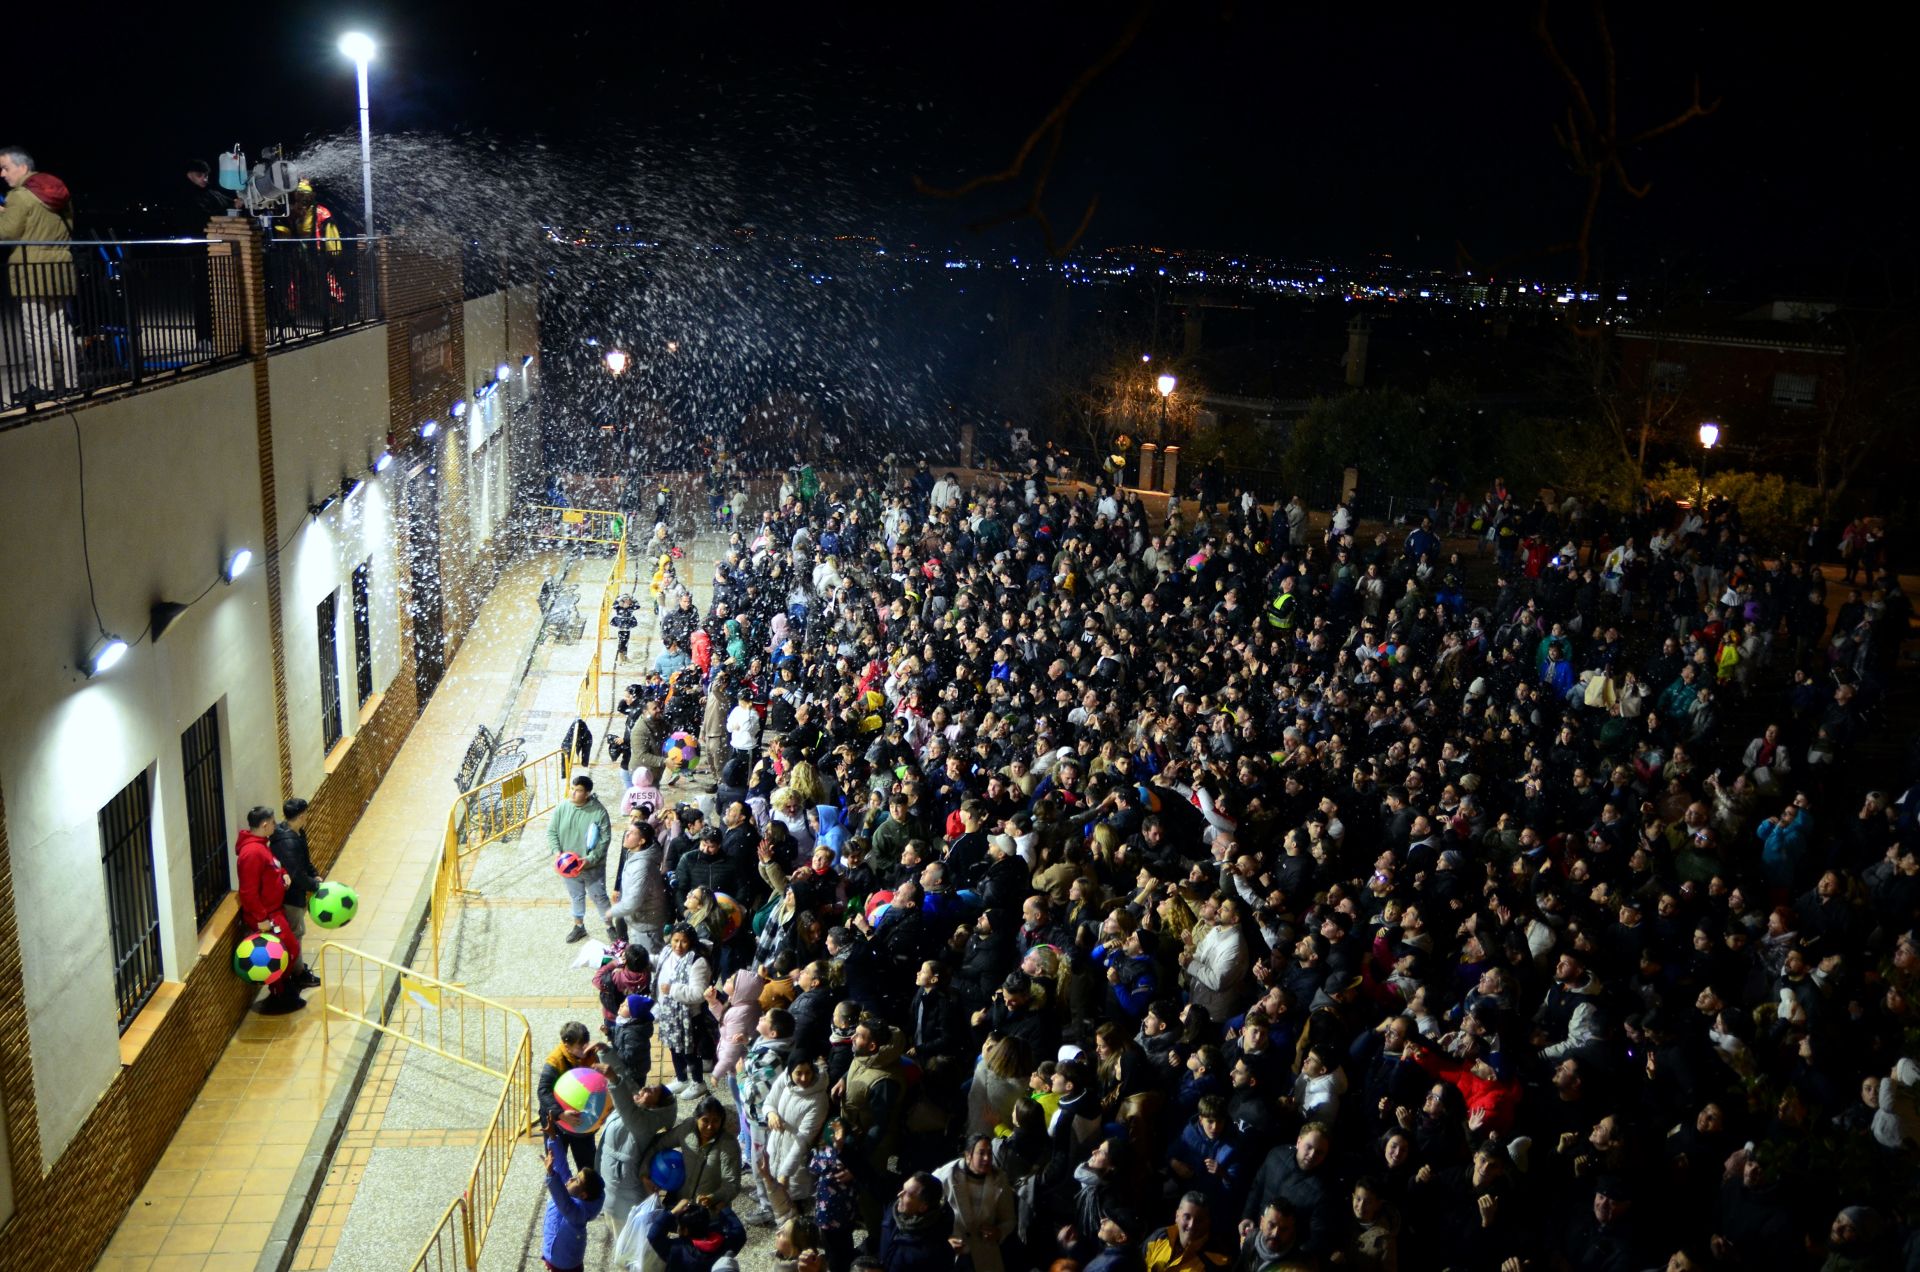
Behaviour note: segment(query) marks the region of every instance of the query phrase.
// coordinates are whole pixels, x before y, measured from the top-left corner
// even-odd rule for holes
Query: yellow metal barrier
[[[429,919],[433,971],[438,974],[445,925],[454,905],[465,890],[466,862],[482,848],[524,828],[528,823],[552,810],[565,796],[571,771],[569,752],[557,750],[538,757],[519,768],[489,780],[457,797],[448,813],[441,858],[436,869]]]
[[[456,1197],[450,1204],[416,1259],[409,1266],[409,1272],[472,1272],[478,1266],[478,1254],[474,1246],[471,1215],[465,1197]]]
[[[607,642],[613,635],[610,622],[615,600],[627,589],[628,547],[623,521],[611,571],[602,595],[597,616],[589,630],[593,643],[589,662],[576,701],[577,716],[583,720],[591,720],[604,713],[610,715],[617,705],[616,678],[607,651]]]
[[[538,537],[572,544],[624,544],[626,537],[626,515],[612,510],[535,505],[530,510],[534,517],[532,532]]]
[[[321,981],[323,1045],[330,1045],[331,1020],[336,1016],[369,1027],[459,1064],[512,1083],[515,1064],[530,1070],[529,1025],[523,1013],[421,972],[385,960],[331,940],[322,944],[315,961]]]
[[[485,1129],[464,1189],[450,1204],[410,1267],[417,1272],[474,1272],[506,1184],[513,1154],[532,1128],[533,1088],[531,1030],[523,1013],[427,975],[335,942],[324,942],[314,960],[320,970],[323,1045],[330,1045],[331,1019],[337,1016],[502,1080],[501,1096]]]

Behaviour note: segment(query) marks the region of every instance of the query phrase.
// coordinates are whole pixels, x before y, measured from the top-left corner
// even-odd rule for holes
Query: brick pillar
[[[216,346],[222,354],[237,353],[250,357],[254,383],[258,458],[263,511],[263,550],[260,554],[266,575],[278,762],[283,797],[294,794],[283,622],[283,600],[268,360],[267,293],[263,230],[246,218],[219,217],[211,221],[205,234],[218,242],[208,249],[218,278],[218,261],[224,257],[238,261],[238,317],[222,312],[228,308],[216,286],[214,320]]]
[[[1148,442],[1142,444],[1140,450],[1138,474],[1136,485],[1139,489],[1150,491],[1157,489],[1155,484],[1157,475],[1156,471],[1159,448],[1155,443]]]
[[[255,223],[244,217],[218,217],[209,222],[205,237],[218,241],[208,248],[210,260],[210,283],[214,288],[214,340],[218,357],[240,353],[263,358],[267,351],[266,282],[263,232]],[[224,293],[220,284],[230,268],[236,269],[239,312],[231,312],[232,285]],[[236,267],[222,267],[222,261],[235,261]]]
[[[1181,448],[1177,445],[1167,445],[1164,452],[1160,489],[1170,495],[1177,497],[1177,484],[1179,453]]]

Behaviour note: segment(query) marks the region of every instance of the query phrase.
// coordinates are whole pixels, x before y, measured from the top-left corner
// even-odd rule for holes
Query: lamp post
[[[1716,422],[1708,421],[1699,425],[1698,432],[1698,439],[1701,449],[1701,457],[1696,465],[1697,490],[1696,505],[1704,521],[1705,509],[1705,500],[1704,477],[1706,460],[1720,439],[1720,427]]]
[[[605,356],[605,363],[610,373],[616,377],[622,375],[629,365],[629,357],[623,350],[616,348],[609,351]]]
[[[341,37],[338,48],[356,65],[363,186],[363,234],[370,237],[375,233],[373,219],[373,197],[371,175],[369,85],[368,64],[374,55],[376,46],[370,36],[360,32],[349,32]]]
[[[1156,379],[1156,388],[1161,397],[1160,425],[1159,430],[1160,436],[1163,440],[1166,434],[1168,401],[1177,384],[1176,377],[1169,373],[1162,373]]]

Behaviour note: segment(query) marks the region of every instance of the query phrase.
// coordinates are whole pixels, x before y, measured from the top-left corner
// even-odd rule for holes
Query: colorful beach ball
[[[273,934],[257,932],[241,939],[235,947],[233,963],[236,974],[256,984],[272,984],[285,974],[289,965],[287,950],[279,937]]]
[[[308,903],[309,916],[322,928],[335,929],[346,925],[357,914],[358,902],[357,893],[347,885],[327,881],[313,894]]]
[[[667,740],[665,756],[670,766],[682,769],[691,769],[698,760],[698,746],[696,740],[686,731],[675,731]]]
[[[686,1167],[681,1150],[669,1148],[655,1154],[649,1166],[649,1177],[655,1187],[664,1192],[673,1193],[686,1183]]]
[[[593,1069],[579,1066],[560,1076],[553,1088],[554,1099],[561,1109],[555,1118],[561,1127],[573,1134],[591,1134],[598,1130],[610,1111],[610,1096],[605,1076]]]
[[[563,852],[556,859],[554,865],[556,872],[565,877],[576,877],[580,875],[586,866],[583,858],[577,854],[570,852]]]

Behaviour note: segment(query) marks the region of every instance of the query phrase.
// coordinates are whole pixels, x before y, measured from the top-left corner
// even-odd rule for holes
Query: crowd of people
[[[595,1214],[615,1226],[619,1265],[711,1269],[766,1227],[776,1268],[934,1272],[1487,1269],[1491,1272],[1919,1268],[1920,785],[1893,697],[1910,610],[1896,576],[1872,571],[1837,608],[1810,543],[1757,543],[1734,506],[1641,505],[1597,517],[1504,489],[1454,539],[1446,509],[1380,530],[1246,497],[1160,518],[1129,491],[1025,475],[937,477],[924,465],[901,482],[788,481],[757,518],[739,506],[704,609],[676,577],[685,560],[658,530],[658,656],[628,689],[607,743],[626,788],[605,803],[582,774],[548,844],[580,859],[569,940],[586,939],[591,900],[608,942],[598,1025],[569,1024],[541,1072],[552,1145],[549,1267],[577,1267]],[[605,1073],[618,1111],[598,1137],[566,1131],[555,1084],[582,1065]]]

